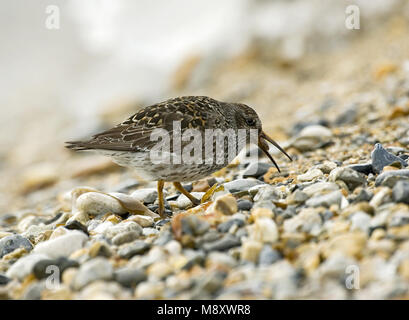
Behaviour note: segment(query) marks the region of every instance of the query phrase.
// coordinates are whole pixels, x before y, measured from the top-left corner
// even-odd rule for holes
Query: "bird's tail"
[[[66,145],[65,147],[72,150],[77,151],[89,150],[94,149],[87,141],[68,141],[70,142],[66,142],[65,141]]]

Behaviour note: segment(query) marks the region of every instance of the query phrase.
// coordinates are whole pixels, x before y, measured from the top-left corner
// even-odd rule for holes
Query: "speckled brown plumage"
[[[190,129],[196,129],[202,134],[207,129],[219,129],[223,132],[231,128],[235,133],[240,129],[256,129],[258,133],[258,145],[275,165],[279,169],[275,161],[268,152],[268,146],[264,139],[272,143],[291,159],[279,145],[262,131],[261,121],[254,110],[246,105],[238,103],[227,103],[203,96],[186,96],[171,99],[143,108],[123,122],[113,128],[95,135],[90,140],[69,142],[67,147],[76,151],[87,150],[93,150],[113,158],[118,164],[136,169],[141,175],[150,180],[159,181],[158,188],[163,188],[163,181],[174,181],[175,187],[191,199],[194,204],[198,202],[189,193],[181,191],[179,182],[197,180],[206,176],[220,169],[228,164],[229,160],[226,148],[221,163],[194,163],[190,164],[184,163],[156,164],[151,161],[150,152],[158,142],[150,138],[155,129],[163,129],[170,134],[170,152],[173,153],[174,122],[180,122],[181,134]],[[163,214],[163,199],[159,200],[159,212]],[[191,141],[181,141],[182,150]]]

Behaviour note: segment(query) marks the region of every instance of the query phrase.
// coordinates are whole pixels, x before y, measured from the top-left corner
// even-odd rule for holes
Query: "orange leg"
[[[163,180],[159,180],[157,185],[158,197],[159,205],[158,212],[159,214],[162,218],[165,217],[164,197],[163,192],[164,182]]]
[[[198,205],[200,204],[200,200],[199,200],[193,196],[187,191],[184,189],[180,182],[173,182],[174,185],[176,189],[186,196],[194,205]]]

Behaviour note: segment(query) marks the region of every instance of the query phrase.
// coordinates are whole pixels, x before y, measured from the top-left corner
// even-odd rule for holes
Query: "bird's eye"
[[[250,118],[246,119],[246,121],[247,125],[252,126],[254,126],[256,124],[256,120],[252,118]]]

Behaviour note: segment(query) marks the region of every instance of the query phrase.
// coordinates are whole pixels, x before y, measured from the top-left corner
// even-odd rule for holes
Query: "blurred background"
[[[314,120],[323,109],[333,108],[328,117],[335,116],[353,104],[357,96],[376,91],[381,81],[390,81],[383,76],[398,66],[409,72],[408,39],[409,4],[406,0],[338,1],[312,0],[175,0],[171,1],[125,0],[44,0],[30,1],[1,1],[0,20],[0,74],[0,214],[22,209],[36,210],[37,206],[52,206],[49,200],[74,186],[84,184],[103,189],[140,183],[133,173],[118,167],[103,157],[76,155],[64,148],[64,141],[84,138],[116,124],[137,111],[141,107],[180,95],[207,95],[219,100],[244,102],[255,108],[263,120],[266,131],[279,141],[287,139],[294,125],[301,120]],[[360,8],[360,30],[349,30],[345,25],[346,7],[353,4]],[[56,9],[59,16],[59,28],[50,30],[45,22]]]

